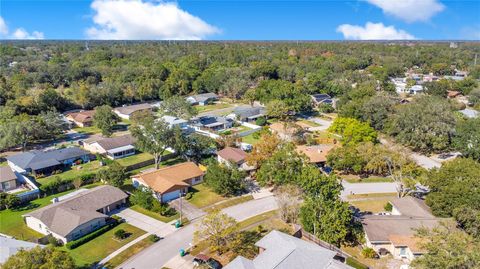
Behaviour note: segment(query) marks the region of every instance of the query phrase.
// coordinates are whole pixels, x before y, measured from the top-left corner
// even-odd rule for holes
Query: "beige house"
[[[111,159],[117,159],[133,155],[136,153],[135,146],[134,147],[135,139],[129,134],[115,137],[86,140],[82,142],[82,146],[87,150],[94,154],[98,153],[106,156]]]
[[[67,120],[74,123],[76,126],[81,127],[85,127],[92,126],[93,124],[93,119],[95,112],[95,110],[81,110],[83,111],[68,113],[66,116]]]
[[[228,166],[230,166],[230,164],[234,164],[238,168],[242,170],[249,171],[254,169],[254,167],[248,165],[246,161],[246,159],[248,155],[246,152],[239,148],[229,147],[227,147],[217,152],[217,161]]]
[[[140,188],[142,187],[151,189],[154,193],[154,195],[160,202],[167,202],[178,198],[185,193],[188,192],[189,187],[201,183],[203,180],[204,173],[194,162],[186,162],[166,167],[156,170],[139,174],[132,177],[133,187]]]
[[[336,146],[333,144],[320,144],[318,145],[310,145],[312,146],[304,145],[300,145],[296,147],[296,151],[300,154],[303,154],[307,156],[310,162],[310,163],[321,166],[325,164],[327,160],[327,157],[328,153]]]
[[[107,224],[109,216],[107,214],[114,210],[123,206],[126,202],[128,195],[118,188],[108,185],[103,185],[81,193],[67,199],[60,201],[23,215],[24,220],[28,227],[40,233],[47,235],[51,235],[64,243],[77,239]]]
[[[5,167],[0,167],[0,192],[4,192],[12,190],[16,188],[17,188],[17,177],[10,167],[8,166],[3,166]]]
[[[366,246],[374,249],[377,253],[382,254],[390,253],[396,259],[402,259],[408,262],[423,254],[424,250],[421,247],[421,242],[419,238],[415,237],[416,229],[421,228],[433,228],[438,226],[440,220],[432,215],[429,209],[422,200],[411,197],[406,197],[402,198],[398,198],[392,201],[392,215],[367,215],[362,220],[362,224],[365,232]]]

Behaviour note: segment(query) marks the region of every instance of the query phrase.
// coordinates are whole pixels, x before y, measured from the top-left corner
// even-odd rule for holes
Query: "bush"
[[[255,122],[257,124],[255,125],[264,126],[267,122],[265,118],[266,117],[260,117],[258,118],[257,118]]]
[[[156,236],[158,235],[152,234],[148,237],[151,242],[158,242],[160,239],[160,237]]]
[[[376,253],[373,249],[368,247],[369,248],[366,248],[362,249],[362,256],[365,258],[369,258],[371,259],[376,258],[377,254]]]
[[[185,195],[185,198],[186,200],[190,200],[193,196],[194,195],[190,192],[189,192]]]
[[[391,212],[393,207],[391,203],[389,202],[386,203],[384,207],[385,211],[390,212]]]
[[[62,241],[58,240],[54,237],[53,236],[49,236],[48,239],[49,244],[50,244],[55,247],[61,246],[62,245]]]
[[[126,238],[126,234],[125,230],[121,229],[118,230],[114,232],[114,236],[118,239],[122,239]]]
[[[74,241],[69,242],[65,245],[67,249],[74,249],[88,242],[110,230],[119,224],[117,221],[114,222],[108,225],[104,226],[99,229],[80,238]]]

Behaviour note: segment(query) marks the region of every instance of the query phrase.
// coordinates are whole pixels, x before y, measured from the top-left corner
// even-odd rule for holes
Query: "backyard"
[[[47,184],[51,182],[57,177],[59,177],[62,181],[67,180],[72,180],[86,174],[94,173],[96,172],[102,167],[99,161],[95,160],[97,161],[91,161],[91,162],[75,166],[72,166],[70,169],[58,174],[47,176],[49,177],[36,178],[36,181],[41,184]]]
[[[241,138],[243,143],[247,143],[253,145],[254,145],[260,141],[260,139],[259,134],[255,133],[251,133],[253,134],[250,134]]]
[[[131,166],[132,165],[150,160],[154,159],[153,158],[153,157],[150,153],[144,152],[139,152],[137,154],[119,159],[116,160],[119,164],[125,167]],[[164,155],[167,154],[166,152]]]
[[[145,231],[125,223],[122,223],[111,230],[80,246],[74,249],[70,250],[64,247],[64,250],[70,253],[75,262],[78,266],[88,266],[93,263],[98,262],[113,252],[129,242],[142,235],[145,234]],[[115,231],[120,230],[118,229],[122,229],[131,234],[128,237],[122,240],[116,239],[114,236]]]

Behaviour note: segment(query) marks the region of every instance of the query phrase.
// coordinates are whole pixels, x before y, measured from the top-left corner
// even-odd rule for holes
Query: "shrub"
[[[190,200],[193,196],[194,195],[190,192],[189,192],[185,195],[185,198],[186,200]]]
[[[156,236],[158,235],[152,234],[148,237],[151,242],[156,242],[160,240],[160,237]]]
[[[387,202],[384,207],[385,211],[391,212],[393,207],[391,203]]]
[[[375,251],[371,248],[367,247],[369,248],[366,248],[362,249],[362,255],[364,258],[368,258],[372,259],[376,257],[377,255]]]
[[[121,229],[118,230],[114,232],[114,236],[118,239],[122,239],[126,238],[126,234],[125,230]]]
[[[113,228],[118,225],[118,222],[114,222],[101,228],[95,231],[84,236],[74,241],[69,242],[65,245],[67,249],[74,249],[90,241]]]
[[[265,118],[266,117],[260,117],[258,118],[257,118],[255,122],[257,124],[255,125],[264,126],[267,122]]]
[[[57,240],[55,237],[51,236],[49,236],[48,239],[49,244],[50,244],[55,247],[61,246],[62,245],[62,241]]]

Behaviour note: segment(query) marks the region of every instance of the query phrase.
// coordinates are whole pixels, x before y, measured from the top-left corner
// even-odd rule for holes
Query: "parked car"
[[[206,255],[202,254],[198,254],[193,260],[193,263],[195,267],[201,266],[202,265],[206,267],[206,268],[215,269],[221,269],[222,267],[222,265],[216,260]]]

